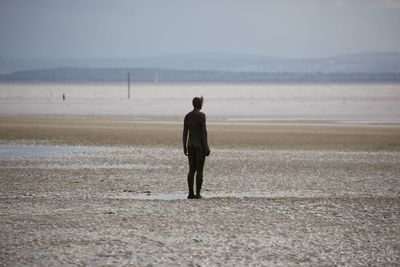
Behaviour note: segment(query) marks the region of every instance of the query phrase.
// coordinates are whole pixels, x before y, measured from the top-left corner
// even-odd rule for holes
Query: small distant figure
[[[208,145],[206,125],[206,117],[204,113],[200,111],[202,109],[203,101],[203,97],[195,97],[192,101],[194,109],[186,115],[184,119],[183,136],[183,144],[184,154],[189,158],[189,172],[187,177],[189,192],[188,199],[198,199],[202,198],[201,194],[201,189],[203,181],[203,170],[205,161],[205,157],[210,155],[210,150]],[[196,173],[196,194],[194,194],[193,185],[194,187],[194,177]]]
[[[64,102],[66,98],[65,94],[62,94],[62,98]]]

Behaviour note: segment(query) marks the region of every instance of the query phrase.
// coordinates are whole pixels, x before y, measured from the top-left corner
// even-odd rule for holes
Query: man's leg
[[[189,193],[188,198],[194,198],[194,188],[193,190],[194,182],[194,177],[196,170],[197,164],[196,153],[194,153],[193,149],[189,148],[188,151],[189,166],[189,170],[187,178],[188,184]]]
[[[200,194],[202,186],[203,180],[203,170],[205,162],[205,156],[203,152],[204,151],[199,151],[200,153],[199,152],[197,156],[196,180],[196,198],[201,198],[201,194]]]

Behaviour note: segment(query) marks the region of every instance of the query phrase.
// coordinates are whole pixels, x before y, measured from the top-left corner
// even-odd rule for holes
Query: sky
[[[400,51],[400,0],[197,0],[16,0],[0,0],[0,57],[35,58],[111,58],[140,57],[189,53],[218,52],[252,54],[291,58],[312,57],[326,57],[350,53]]]

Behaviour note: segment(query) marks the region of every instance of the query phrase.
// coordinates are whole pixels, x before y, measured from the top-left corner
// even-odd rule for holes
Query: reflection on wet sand
[[[232,192],[228,193],[224,192],[206,192],[202,194],[202,200],[206,199],[219,198],[236,198],[240,199],[249,198],[263,198],[267,199],[280,198],[303,198],[322,197],[326,197],[331,195],[324,193],[313,192],[295,191],[282,191],[278,192]],[[165,201],[182,200],[187,200],[187,194],[166,194],[152,193],[148,192],[144,194],[138,194],[125,192],[111,197],[109,198],[120,199],[145,200],[161,200]]]

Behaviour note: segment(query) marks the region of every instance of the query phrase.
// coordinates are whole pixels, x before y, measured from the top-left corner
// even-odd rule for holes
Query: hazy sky
[[[100,57],[130,57],[197,52],[235,52],[251,54],[260,54],[283,57],[311,57],[336,55],[346,53],[377,51],[400,51],[400,0],[197,0],[50,0],[0,0],[0,56],[5,57],[63,58]]]

